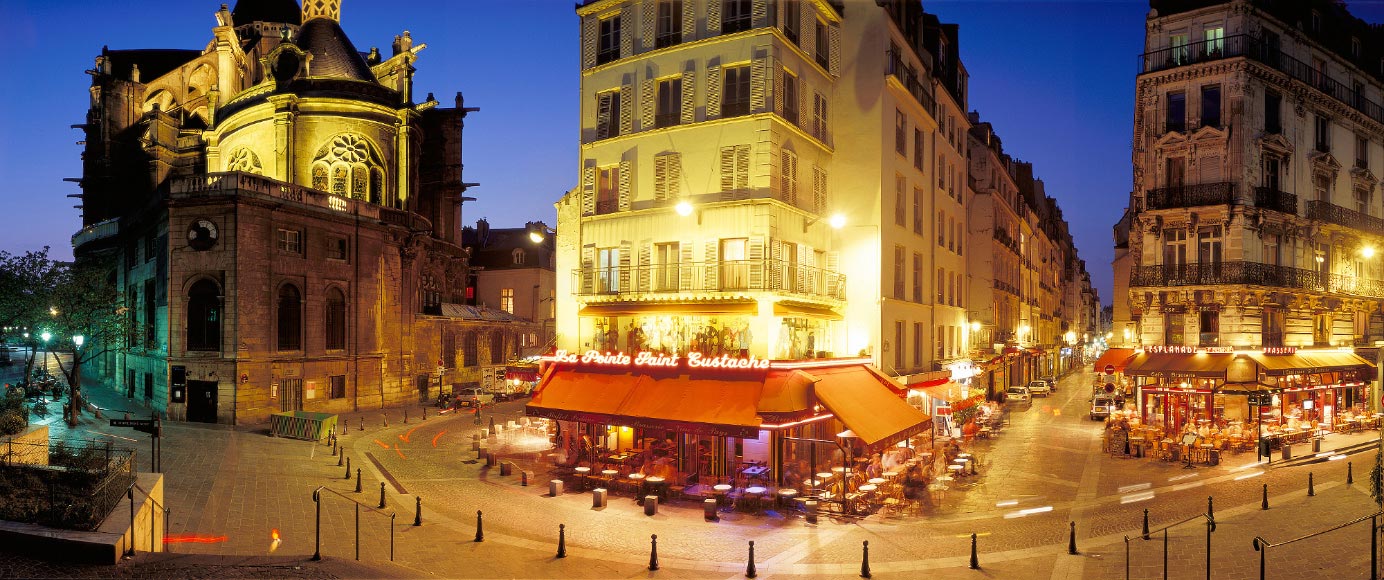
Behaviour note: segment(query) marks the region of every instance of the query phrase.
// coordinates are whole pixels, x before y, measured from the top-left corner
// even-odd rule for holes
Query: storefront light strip
[[[802,420],[781,424],[761,424],[760,429],[785,429],[834,417],[834,414],[825,414]]]

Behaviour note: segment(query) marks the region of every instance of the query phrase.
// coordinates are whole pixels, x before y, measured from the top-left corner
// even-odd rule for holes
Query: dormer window
[[[1319,34],[1321,31],[1321,14],[1316,10],[1312,10],[1311,14],[1310,29],[1313,34]]]
[[[512,255],[513,264],[518,265],[523,265],[525,262],[525,253],[523,249],[517,248],[513,250]]]
[[[1357,59],[1361,56],[1361,43],[1358,37],[1351,37],[1351,54],[1352,58]]]

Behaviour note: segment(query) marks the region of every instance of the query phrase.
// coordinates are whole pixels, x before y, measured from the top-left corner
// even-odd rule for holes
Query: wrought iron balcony
[[[1141,63],[1140,72],[1147,73],[1243,55],[1246,51],[1257,48],[1256,40],[1248,35],[1237,35],[1215,40],[1191,42],[1185,45],[1171,47],[1142,54],[1140,58]]]
[[[1327,202],[1316,200],[1306,202],[1307,218],[1327,222],[1379,235],[1384,235],[1384,219],[1372,216]]]
[[[577,269],[572,272],[574,285],[579,295],[629,295],[649,294],[769,291],[835,300],[845,300],[845,279],[843,274],[819,268],[800,265],[781,260],[763,259],[632,266],[626,268],[614,267]]]
[[[1269,209],[1289,214],[1296,214],[1298,205],[1297,195],[1277,190],[1269,187],[1257,187],[1254,189],[1255,197],[1255,206],[1262,208]]]
[[[922,82],[916,69],[905,64],[901,54],[892,51],[886,51],[887,59],[886,75],[894,76],[898,81],[920,104],[929,115],[936,115],[935,99],[928,91],[929,84]]]
[[[1158,188],[1148,190],[1146,194],[1147,209],[1163,209],[1226,204],[1234,203],[1234,184],[1230,182],[1214,183]]]
[[[1253,285],[1372,297],[1384,297],[1384,281],[1337,274],[1328,274],[1313,270],[1244,261],[1174,265],[1138,266],[1131,274],[1130,287],[1167,287],[1233,285]]]

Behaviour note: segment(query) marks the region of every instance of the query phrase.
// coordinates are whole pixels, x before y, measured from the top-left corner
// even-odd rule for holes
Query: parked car
[[[1006,392],[1005,398],[1006,402],[1031,402],[1031,394],[1028,388],[1023,386],[1010,386]]]
[[[1055,393],[1058,389],[1057,381],[1055,377],[1051,376],[1045,376],[1040,379],[1048,384],[1050,391]]]
[[[1051,394],[1051,388],[1046,381],[1040,379],[1031,381],[1027,387],[1028,390],[1031,396],[1041,396],[1046,397]]]
[[[1101,395],[1096,395],[1092,400],[1090,415],[1092,420],[1102,420],[1108,418],[1112,412],[1115,406],[1115,402],[1113,398]]]
[[[465,407],[473,407],[478,404],[483,405],[491,405],[495,403],[495,396],[479,388],[462,389],[454,393],[454,398],[459,401],[459,405]]]

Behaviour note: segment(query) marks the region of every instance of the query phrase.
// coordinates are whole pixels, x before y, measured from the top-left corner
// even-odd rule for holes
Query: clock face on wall
[[[214,246],[218,238],[219,234],[217,227],[212,221],[205,219],[198,219],[193,222],[189,228],[187,233],[188,243],[190,247],[196,250],[206,250]]]

